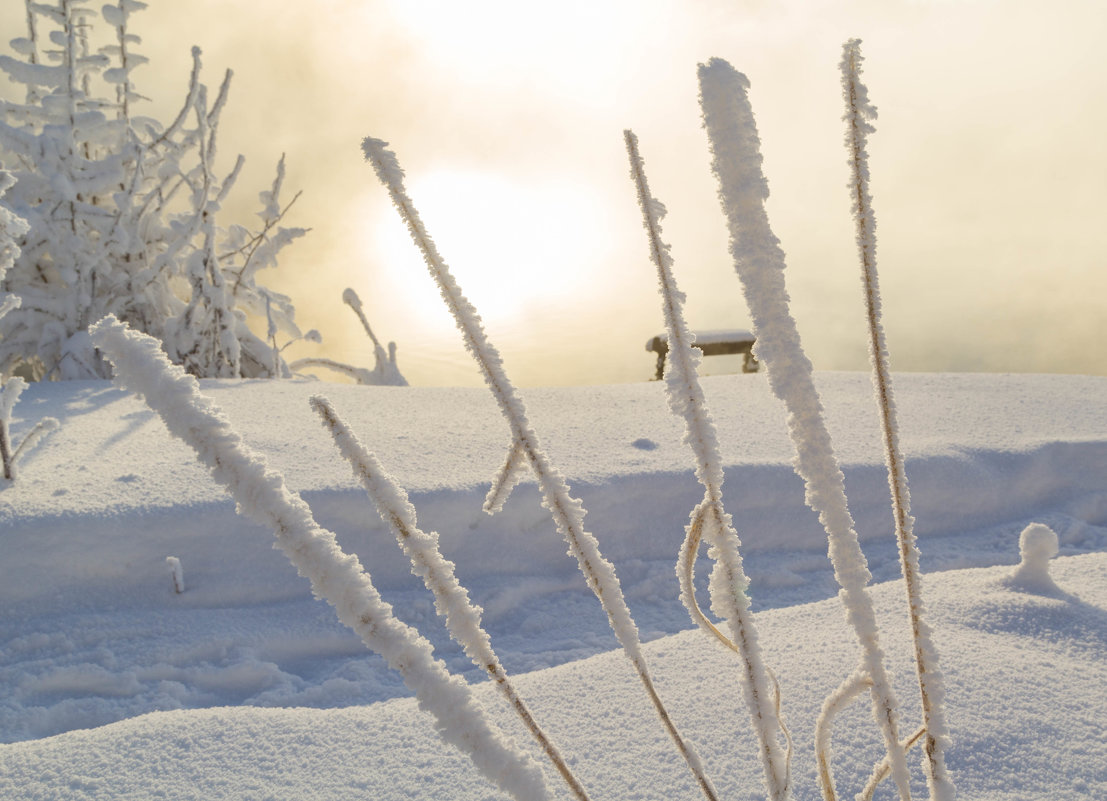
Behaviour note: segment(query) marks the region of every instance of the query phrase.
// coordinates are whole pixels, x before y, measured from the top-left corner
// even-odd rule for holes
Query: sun
[[[512,327],[569,292],[576,292],[600,266],[609,249],[603,227],[603,216],[586,188],[565,180],[547,178],[525,183],[502,174],[468,169],[445,168],[407,179],[407,190],[429,233],[459,286],[487,323]],[[419,252],[395,211],[390,209],[365,231],[378,279],[390,288],[392,300],[410,309],[424,327],[447,330],[453,328]]]

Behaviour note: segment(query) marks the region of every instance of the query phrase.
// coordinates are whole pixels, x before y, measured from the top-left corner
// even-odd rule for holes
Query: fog
[[[407,172],[409,191],[462,287],[479,308],[514,380],[523,385],[626,382],[651,378],[655,363],[644,342],[663,328],[659,301],[622,142],[624,127],[637,132],[653,192],[670,210],[663,223],[692,328],[748,328],[749,318],[729,256],[697,103],[696,64],[716,55],[748,75],[770,189],[769,216],[788,258],[788,285],[805,349],[818,369],[868,369],[861,292],[849,205],[838,62],[845,39],[862,38],[867,86],[880,114],[869,146],[886,330],[894,370],[1107,373],[1107,224],[1107,49],[1107,17],[1099,0],[1050,3],[1009,0],[764,1],[700,0],[530,3],[316,0],[310,3],[207,0],[160,0],[132,20],[150,64],[134,74],[140,92],[153,99],[144,112],[168,120],[183,99],[193,43],[203,49],[205,83],[216,85],[228,67],[236,72],[221,129],[221,161],[228,169],[238,152],[248,157],[229,215],[250,218],[282,152],[287,154],[287,190],[303,190],[286,223],[312,228],[261,281],[293,296],[300,324],[321,331],[324,344],[296,346],[295,355],[319,355],[372,368],[372,347],[340,296],[347,286],[359,292],[377,336],[397,342],[399,366],[413,385],[478,383],[438,295],[358,146],[366,134],[389,141]],[[8,0],[0,12],[6,39],[23,34],[23,4]],[[706,372],[734,371],[735,363],[712,356]]]

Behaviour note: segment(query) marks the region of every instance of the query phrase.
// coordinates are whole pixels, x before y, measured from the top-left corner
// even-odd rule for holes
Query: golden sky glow
[[[662,328],[655,286],[622,145],[622,129],[637,132],[653,192],[670,210],[664,224],[692,328],[748,327],[749,319],[730,263],[697,105],[696,63],[718,55],[749,76],[770,188],[769,217],[788,257],[790,294],[805,348],[818,369],[867,369],[857,265],[848,206],[838,63],[845,39],[862,37],[866,82],[880,113],[870,150],[885,321],[894,369],[1107,372],[1107,139],[1107,14],[1098,0],[870,0],[562,2],[558,3],[336,0],[296,3],[158,0],[134,21],[152,63],[135,77],[159,118],[172,115],[184,89],[191,44],[202,46],[209,85],[229,66],[237,73],[223,127],[223,158],[245,153],[249,168],[239,182],[237,207],[249,215],[281,152],[288,152],[288,187],[305,190],[290,220],[314,231],[289,251],[267,282],[293,295],[303,327],[321,329],[324,355],[371,367],[371,348],[340,298],[347,285],[359,292],[378,337],[398,342],[400,367],[414,384],[478,382],[431,284],[358,148],[366,134],[389,141],[407,172],[411,195],[520,384],[644,381],[653,369],[643,343]],[[0,11],[5,33],[22,34],[22,4],[12,1]]]

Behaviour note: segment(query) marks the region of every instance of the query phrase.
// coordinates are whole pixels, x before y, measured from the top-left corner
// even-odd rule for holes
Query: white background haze
[[[146,112],[167,120],[184,94],[191,44],[203,48],[206,83],[215,86],[228,66],[237,73],[221,132],[222,161],[244,152],[249,162],[234,195],[243,216],[251,215],[281,153],[288,153],[288,190],[304,190],[288,221],[313,229],[264,281],[293,295],[302,327],[321,329],[325,345],[299,350],[372,367],[372,349],[340,295],[348,285],[359,292],[378,337],[398,342],[400,368],[413,384],[476,384],[478,380],[428,277],[358,147],[366,134],[389,141],[408,173],[409,191],[460,283],[479,309],[518,384],[631,382],[651,376],[654,361],[642,346],[663,328],[620,133],[628,126],[638,134],[654,194],[670,208],[665,227],[693,329],[748,327],[749,320],[729,258],[697,105],[695,64],[720,55],[749,76],[770,189],[769,216],[787,254],[793,308],[808,354],[818,369],[862,369],[867,361],[848,197],[838,63],[842,41],[862,37],[866,83],[880,114],[870,148],[885,323],[896,370],[1107,373],[1105,341],[1107,148],[1103,139],[1107,90],[1107,17],[1099,3],[966,0],[867,2],[570,2],[546,4],[323,0],[311,4],[161,0],[133,19],[151,63],[135,74],[139,90],[155,100]],[[6,39],[23,33],[22,3],[0,6],[0,23]],[[708,372],[735,368],[712,358]]]

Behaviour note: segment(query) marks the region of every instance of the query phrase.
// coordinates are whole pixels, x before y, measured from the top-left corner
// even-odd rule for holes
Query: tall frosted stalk
[[[363,142],[364,154],[392,199],[457,325],[466,348],[476,361],[480,371],[510,427],[512,442],[508,457],[497,481],[516,478],[519,459],[528,463],[536,478],[545,506],[576,559],[588,585],[597,597],[624,652],[631,662],[666,729],[707,798],[714,800],[717,796],[694,749],[682,738],[657,692],[642,651],[639,636],[612,564],[604,558],[593,535],[583,528],[584,509],[580,500],[572,497],[565,479],[548,460],[527,417],[524,405],[506,375],[499,352],[490,343],[475,308],[463,294],[427,232],[404,186],[404,175],[396,157],[384,141],[368,137]]]
[[[393,615],[391,606],[384,602],[356,556],[342,552],[333,533],[319,526],[305,502],[288,490],[281,475],[267,468],[264,459],[246,446],[221,412],[199,392],[198,381],[168,361],[156,339],[130,329],[110,315],[91,328],[94,343],[111,361],[118,382],[137,394],[161,417],[169,431],[193,448],[214,479],[234,497],[238,512],[273,530],[277,546],[311,585],[313,593],[333,605],[340,620],[356,632],[368,647],[385,658],[389,666],[400,673],[422,709],[433,715],[440,737],[466,754],[487,779],[520,801],[551,798],[539,766],[490,726],[466,682],[449,674],[441,661],[435,659],[429,642]]]
[[[481,623],[481,609],[470,601],[468,593],[456,578],[454,564],[444,558],[438,546],[438,534],[424,532],[418,527],[416,513],[406,494],[385,470],[375,455],[367,451],[326,399],[315,395],[309,401],[334,439],[339,450],[349,463],[384,522],[390,526],[400,546],[412,563],[412,572],[422,579],[435,598],[437,611],[445,618],[448,631],[477,667],[485,671],[519,716],[579,801],[588,801],[588,796],[559,752],[536,721],[502,666]]]
[[[761,168],[760,143],[748,95],[749,80],[725,61],[717,58],[699,66],[700,101],[712,155],[712,168],[719,181],[719,195],[730,233],[730,249],[753,321],[758,359],[764,363],[771,389],[787,408],[789,432],[797,453],[793,466],[805,483],[807,504],[818,513],[828,537],[829,552],[847,619],[854,629],[861,649],[861,668],[870,676],[873,711],[884,740],[894,779],[902,801],[910,799],[909,775],[903,749],[899,741],[895,699],[879,642],[876,620],[867,585],[871,577],[849,512],[842,475],[824,421],[810,363],[802,349],[784,282],[785,255],[770,227],[764,203],[770,192]]]
[[[661,240],[660,222],[666,208],[650,194],[636,135],[627,129],[624,138],[650,248],[650,257],[657,271],[669,346],[669,366],[665,378],[670,409],[686,423],[685,443],[692,449],[696,462],[696,476],[706,491],[702,503],[693,511],[677,569],[682,599],[693,620],[711,635],[719,637],[739,654],[745,669],[743,687],[757,737],[769,799],[784,799],[790,796],[789,758],[777,743],[777,732],[783,728],[777,712],[772,683],[763,660],[748,597],[743,590],[748,584],[739,550],[740,540],[722,503],[723,474],[716,433],[698,375],[699,359],[683,314],[684,295],[676,285],[669,246]],[[728,622],[734,641],[725,638],[700,610],[694,594],[693,571],[700,537],[705,534],[717,559],[711,582],[712,609]]]
[[[876,110],[869,100],[867,89],[860,79],[862,58],[859,38],[845,42],[841,64],[843,94],[845,102],[846,144],[851,174],[849,185],[852,213],[856,226],[869,332],[869,346],[873,385],[881,422],[892,507],[913,639],[925,735],[924,762],[931,798],[935,801],[952,801],[956,793],[944,765],[944,749],[949,739],[943,709],[944,687],[930,628],[924,617],[919,556],[910,508],[910,496],[899,439],[887,348],[881,317],[881,304],[876,263],[875,219],[869,185],[867,135],[875,130],[871,122],[876,119]]]

